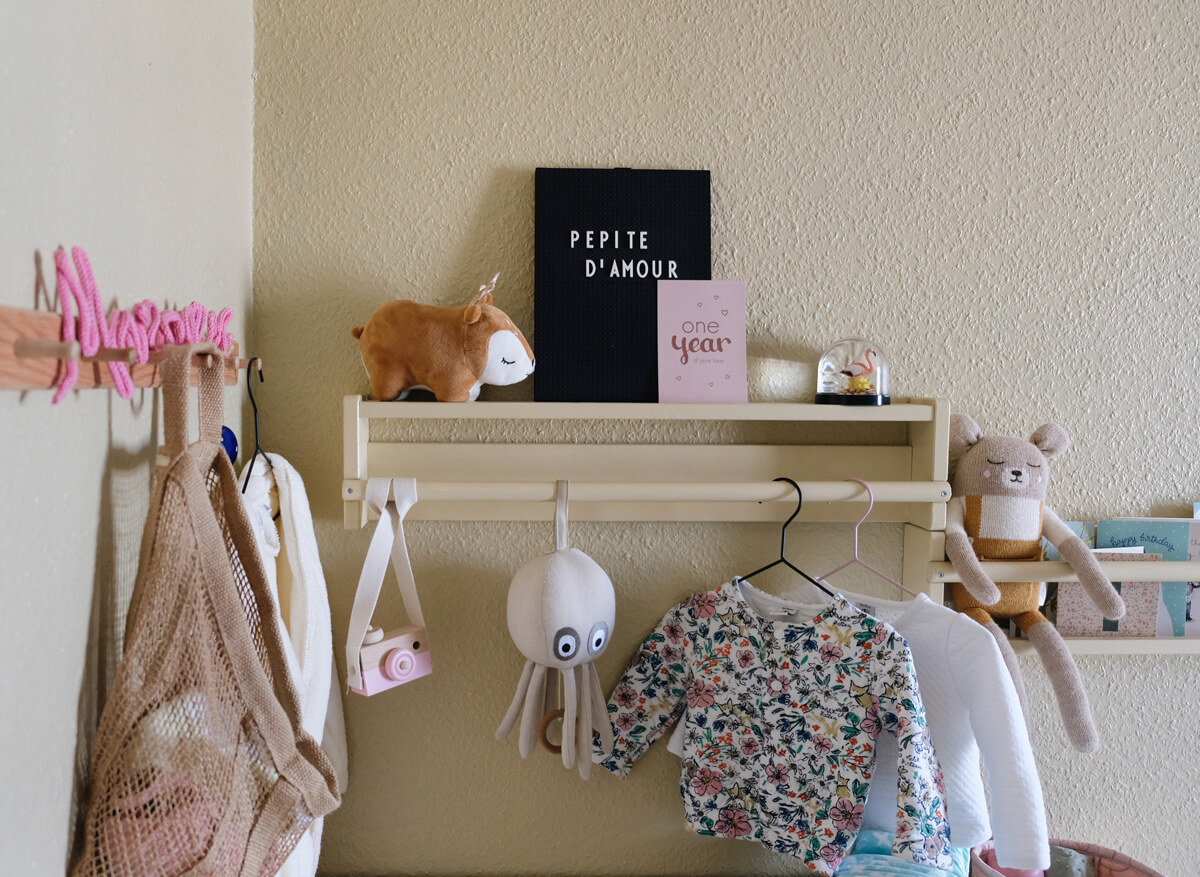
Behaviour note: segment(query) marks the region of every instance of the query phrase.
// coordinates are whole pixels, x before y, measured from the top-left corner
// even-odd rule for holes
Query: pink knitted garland
[[[226,331],[233,314],[229,307],[215,313],[194,301],[180,312],[159,309],[152,301],[144,300],[128,311],[116,309],[106,319],[97,287],[86,252],[79,246],[71,250],[78,279],[72,276],[66,253],[61,248],[55,252],[56,275],[62,312],[61,338],[65,342],[74,341],[76,328],[70,299],[75,299],[79,311],[78,330],[80,347],[85,356],[94,356],[102,346],[108,349],[133,348],[138,365],[147,362],[152,351],[162,350],[163,346],[210,341],[226,354],[232,349],[233,337]],[[118,395],[127,399],[132,396],[134,386],[127,364],[120,362],[108,362]],[[68,360],[52,401],[56,405],[77,382],[79,368],[77,361]]]

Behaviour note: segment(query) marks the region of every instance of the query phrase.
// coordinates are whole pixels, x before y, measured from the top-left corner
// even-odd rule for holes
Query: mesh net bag
[[[163,365],[164,432],[169,463],[157,472],[129,614],[122,661],[102,713],[91,757],[82,841],[72,868],[72,875],[166,875],[173,874],[274,875],[311,822],[339,805],[334,769],[318,745],[301,728],[298,697],[286,669],[280,624],[229,460],[220,447],[224,368],[201,368],[200,441],[186,447],[191,348],[172,349]]]

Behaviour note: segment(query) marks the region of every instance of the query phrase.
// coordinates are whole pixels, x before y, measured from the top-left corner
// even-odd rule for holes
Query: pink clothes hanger
[[[859,528],[869,515],[873,507],[874,502],[873,493],[869,485],[863,480],[856,478],[848,478],[847,481],[852,481],[861,485],[866,492],[868,501],[867,509],[859,520],[854,524],[853,541],[853,558],[820,577],[821,579],[826,580],[832,575],[853,565],[859,565],[894,585],[906,593],[915,598],[917,595],[895,579],[883,573],[863,560],[859,556]]]

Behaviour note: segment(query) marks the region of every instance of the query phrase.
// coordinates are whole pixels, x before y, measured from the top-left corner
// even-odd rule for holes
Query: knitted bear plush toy
[[[963,581],[952,588],[956,608],[986,627],[993,634],[1008,665],[1028,720],[1024,685],[1014,651],[996,619],[1012,619],[1035,648],[1051,680],[1071,746],[1081,752],[1094,752],[1100,743],[1080,675],[1060,634],[1039,610],[1045,596],[1043,582],[992,582],[979,561],[1041,560],[1043,536],[1057,546],[1063,559],[1073,568],[1092,601],[1108,619],[1123,617],[1125,605],[1088,548],[1044,502],[1049,481],[1048,462],[1067,450],[1070,441],[1064,429],[1051,423],[1038,428],[1028,441],[1013,437],[984,436],[972,418],[954,413],[950,426],[950,453],[961,454],[953,478],[953,497],[947,508],[946,554]]]

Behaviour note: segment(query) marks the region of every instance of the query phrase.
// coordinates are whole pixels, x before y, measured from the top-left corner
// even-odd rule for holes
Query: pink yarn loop
[[[103,324],[104,316],[99,303],[86,253],[80,248],[76,247],[71,250],[80,282],[71,284],[71,289],[76,299],[80,312],[79,318],[80,322],[79,333],[81,348],[85,355],[93,355],[98,351],[101,337],[97,319]],[[92,278],[93,282],[89,287],[87,278]],[[92,306],[95,298],[95,307]]]
[[[71,300],[78,297],[74,290],[75,285],[67,270],[68,266],[65,252],[58,249],[55,253],[56,278],[62,312],[61,331],[61,340],[68,343],[75,341],[75,322],[72,312]],[[63,374],[52,400],[52,404],[58,404],[75,384],[78,376],[79,364],[75,359],[66,360]]]
[[[183,325],[183,318],[178,312],[167,310],[161,316],[162,343],[167,345],[184,343],[185,333]]]
[[[158,308],[153,302],[146,300],[134,306],[133,313],[140,325],[144,327],[148,345],[154,347],[157,343],[158,333],[161,322],[161,318]]]
[[[232,348],[233,338],[227,331],[227,327],[233,316],[232,309],[225,307],[217,314],[209,313],[209,326],[208,331],[209,339],[224,353],[228,354]]]
[[[233,314],[229,307],[213,314],[199,302],[193,302],[180,312],[160,308],[149,300],[142,301],[128,311],[116,309],[106,317],[87,254],[81,247],[74,247],[71,251],[78,280],[71,275],[66,253],[61,249],[55,252],[56,277],[62,314],[62,341],[75,341],[76,323],[72,311],[71,298],[75,301],[79,311],[78,330],[80,347],[84,355],[94,356],[102,346],[109,349],[133,348],[138,364],[147,363],[151,352],[173,344],[197,343],[209,340],[227,355],[232,349],[233,340],[226,330]],[[122,398],[131,398],[134,386],[127,364],[122,362],[108,362],[116,390]],[[56,405],[77,382],[79,362],[68,360],[52,401]]]
[[[195,343],[202,340],[208,311],[201,303],[193,302],[182,311],[186,333],[185,338],[188,343]]]

